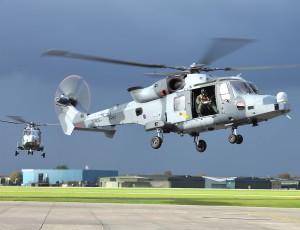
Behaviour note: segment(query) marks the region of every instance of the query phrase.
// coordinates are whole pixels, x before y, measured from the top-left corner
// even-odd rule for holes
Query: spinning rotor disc
[[[58,108],[57,102],[57,98],[64,97],[68,98],[70,103],[71,104],[79,111],[87,113],[90,107],[90,91],[87,83],[79,76],[75,75],[71,75],[64,79],[60,84],[55,94],[55,98],[54,100],[56,112],[59,113]]]
[[[158,76],[177,77],[183,77],[190,73],[202,72],[221,71],[244,70],[264,70],[271,69],[294,68],[299,68],[300,64],[284,65],[261,66],[245,67],[230,67],[214,68],[208,66],[215,61],[242,48],[255,41],[254,39],[238,38],[214,38],[211,43],[203,57],[199,59],[197,63],[194,63],[188,67],[182,66],[172,66],[161,64],[153,64],[137,62],[103,57],[84,54],[70,52],[65,50],[51,49],[47,51],[42,54],[44,56],[57,56],[67,58],[78,59],[83,60],[125,65],[139,67],[151,68],[170,69],[175,70],[178,72],[170,73],[151,73],[146,75]]]

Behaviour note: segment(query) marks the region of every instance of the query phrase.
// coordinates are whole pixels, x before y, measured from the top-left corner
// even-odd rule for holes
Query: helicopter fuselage
[[[18,149],[21,150],[26,150],[31,152],[36,151],[40,151],[44,148],[41,145],[41,132],[39,128],[35,126],[33,126],[33,127],[29,125],[28,127],[24,128],[22,136],[21,145],[18,145]]]
[[[211,81],[186,86],[182,89],[154,100],[142,103],[134,101],[120,105],[116,105],[112,108],[88,115],[85,120],[75,124],[75,128],[87,128],[96,129],[99,127],[112,126],[126,124],[139,124],[144,126],[146,131],[160,129],[166,132],[175,132],[181,134],[189,134],[198,133],[248,124],[252,124],[255,126],[260,122],[282,115],[287,114],[290,110],[290,105],[287,100],[286,93],[280,93],[281,98],[274,96],[260,94],[254,85],[239,77],[225,77],[214,79]],[[214,99],[218,112],[212,112],[201,116],[197,113],[196,98],[200,93],[201,89],[206,89]],[[196,77],[201,78],[204,74],[192,74],[194,79]]]
[[[161,64],[151,64],[70,52],[66,50],[51,49],[43,53],[43,56],[53,56],[137,67],[171,69],[172,73],[150,73],[150,75],[166,77],[145,88],[141,87],[132,87],[128,89],[134,101],[120,105],[116,105],[111,108],[90,114],[87,113],[90,103],[90,94],[87,84],[81,77],[74,75],[67,77],[59,85],[55,95],[56,111],[64,133],[68,135],[72,134],[73,130],[104,132],[107,137],[113,137],[116,125],[133,124],[143,125],[146,131],[156,130],[158,135],[151,139],[151,145],[155,150],[161,146],[163,139],[163,133],[173,132],[181,135],[188,134],[193,136],[197,151],[202,152],[206,150],[206,141],[198,139],[201,132],[230,128],[232,132],[228,139],[231,144],[240,144],[244,141],[242,135],[236,133],[239,126],[250,124],[256,126],[261,122],[282,115],[288,116],[290,109],[286,93],[280,92],[275,96],[261,94],[253,84],[238,76],[220,77],[214,77],[208,74],[214,71],[259,70],[264,70],[276,68],[299,68],[300,64],[273,66],[239,67],[224,67],[220,68],[210,67],[212,62],[251,43],[253,39],[225,38],[215,38],[201,59],[188,67],[184,66],[172,66]]]

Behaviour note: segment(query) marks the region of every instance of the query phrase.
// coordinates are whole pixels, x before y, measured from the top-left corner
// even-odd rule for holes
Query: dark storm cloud
[[[5,0],[0,2],[0,49],[1,119],[8,115],[18,115],[37,122],[57,122],[53,107],[53,98],[57,86],[66,75],[77,74],[83,76],[90,85],[92,97],[92,111],[104,109],[113,105],[124,103],[132,99],[125,89],[137,85],[148,86],[158,79],[144,77],[142,73],[154,71],[147,69],[50,57],[41,57],[42,52],[51,48],[57,48],[95,55],[141,62],[163,64],[174,66],[181,65],[187,66],[201,58],[210,42],[211,37],[233,37],[258,39],[255,43],[243,48],[212,63],[212,67],[299,64],[300,16],[298,12],[300,2],[295,0],[281,1],[241,1],[237,0],[223,1],[212,0],[202,1],[134,1],[78,1],[38,0],[22,1]],[[114,139],[106,139],[102,134],[78,132],[71,136],[65,136],[59,128],[47,127],[42,129],[47,158],[43,159],[37,155],[32,157],[25,154],[15,158],[14,154],[16,143],[20,136],[22,127],[5,124],[1,125],[0,139],[5,141],[1,150],[0,172],[8,172],[25,168],[52,168],[60,164],[66,164],[73,168],[82,168],[88,165],[92,168],[103,169],[118,169],[122,173],[143,173],[162,172],[169,170],[179,174],[192,174],[205,173],[209,175],[256,175],[277,174],[283,171],[298,174],[297,135],[299,109],[297,105],[299,101],[299,69],[256,71],[245,71],[242,76],[256,83],[263,91],[274,94],[280,91],[286,91],[293,106],[292,121],[282,117],[263,123],[258,127],[242,127],[237,131],[244,135],[245,141],[241,146],[230,145],[227,140],[230,130],[207,133],[201,137],[207,141],[208,148],[204,155],[197,153],[190,137],[181,137],[174,134],[166,135],[162,148],[156,151],[150,148],[149,140],[155,133],[145,133],[142,126],[124,126],[119,128]],[[240,72],[224,73],[213,73],[222,76]]]

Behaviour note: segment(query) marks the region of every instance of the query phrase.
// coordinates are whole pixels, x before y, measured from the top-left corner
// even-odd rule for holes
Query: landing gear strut
[[[206,150],[207,146],[206,142],[205,141],[201,139],[200,141],[199,139],[199,135],[195,135],[197,136],[194,136],[194,142],[196,146],[196,150],[199,152],[204,152]]]
[[[153,137],[151,140],[151,147],[155,149],[157,149],[161,147],[163,140],[163,131],[161,129],[157,129],[157,136]]]
[[[237,134],[237,127],[232,127],[232,133],[229,137],[228,139],[231,144],[241,144],[243,141],[243,136],[239,134]]]
[[[45,157],[44,146],[41,146],[39,150],[37,150],[42,152],[41,155],[44,159]]]

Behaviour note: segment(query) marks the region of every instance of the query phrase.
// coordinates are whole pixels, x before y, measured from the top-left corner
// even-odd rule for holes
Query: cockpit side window
[[[259,94],[261,94],[257,87],[255,86],[257,85],[252,84],[254,83],[249,82],[249,86],[251,87],[254,92],[254,93]]]
[[[242,95],[243,94],[257,94],[253,91],[252,87],[251,87],[246,83],[248,82],[240,81],[231,81],[231,85],[232,85],[234,89],[237,93]]]
[[[220,87],[220,95],[222,100],[230,100],[230,94],[227,83],[225,82],[221,84]]]

